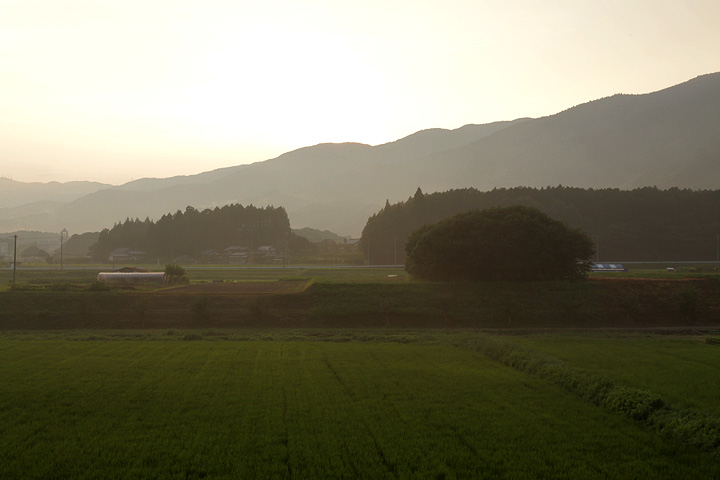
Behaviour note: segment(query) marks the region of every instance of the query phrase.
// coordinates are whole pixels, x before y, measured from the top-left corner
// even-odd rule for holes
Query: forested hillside
[[[458,189],[424,195],[420,189],[406,201],[393,204],[386,202],[386,206],[368,220],[362,235],[362,248],[372,264],[405,263],[405,241],[415,229],[467,210],[517,204],[535,207],[551,216],[585,232],[595,241],[600,261],[674,261],[715,260],[717,256],[717,236],[720,232],[720,190],[708,190],[696,191],[674,188],[663,190],[653,187],[630,190],[608,189],[585,189],[560,186],[540,189],[525,187],[493,189],[484,193],[475,189]]]
[[[124,222],[117,224],[111,229],[102,229],[97,243],[91,247],[91,255],[98,260],[105,260],[111,251],[117,248],[126,247],[144,251],[152,258],[168,260],[184,254],[198,259],[203,251],[212,249],[220,251],[230,246],[244,246],[252,249],[264,245],[280,247],[282,243],[289,241],[291,234],[289,221],[286,211],[281,207],[266,207],[262,208],[233,204],[225,206],[201,211],[189,206],[186,210],[164,215],[156,222],[150,220],[128,219]]]

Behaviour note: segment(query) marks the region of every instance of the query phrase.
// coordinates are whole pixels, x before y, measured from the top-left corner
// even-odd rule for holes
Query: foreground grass
[[[108,336],[73,333],[66,337],[10,335],[0,339],[0,376],[3,380],[3,394],[0,398],[0,478],[100,478],[115,477],[168,478],[615,478],[718,478],[720,468],[713,456],[666,439],[585,402],[557,386],[491,361],[480,353],[454,347],[440,335],[400,333],[389,336],[352,332],[329,335],[319,331],[305,335],[290,333],[277,336],[245,333],[236,336],[213,332],[155,334],[131,333]],[[180,341],[200,338],[228,339],[224,341]],[[339,341],[312,341],[313,337]]]

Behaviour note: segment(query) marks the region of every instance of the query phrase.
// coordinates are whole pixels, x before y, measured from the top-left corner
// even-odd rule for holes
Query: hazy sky
[[[22,181],[93,180],[116,184],[143,177],[163,177],[270,159],[289,150],[318,143],[352,141],[380,145],[428,127],[456,128],[463,125],[553,114],[580,103],[617,93],[647,93],[686,81],[698,75],[720,71],[720,3],[716,0],[471,0],[403,1],[153,0],[0,0],[0,175]]]

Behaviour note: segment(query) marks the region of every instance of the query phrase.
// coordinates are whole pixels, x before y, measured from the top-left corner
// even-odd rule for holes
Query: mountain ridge
[[[269,160],[163,179],[142,179],[79,196],[48,211],[48,207],[33,213],[31,207],[0,208],[0,231],[24,229],[87,231],[107,227],[126,218],[155,218],[190,205],[200,209],[232,203],[284,206],[294,228],[309,227],[357,236],[370,215],[379,210],[385,202],[405,199],[419,186],[427,192],[469,187],[485,191],[496,187],[568,185],[585,188],[614,188],[629,189],[647,186],[711,189],[720,184],[720,73],[712,73],[647,94],[619,94],[583,103],[546,117],[467,125],[453,130],[430,128],[375,147],[360,143],[327,143],[299,148]]]

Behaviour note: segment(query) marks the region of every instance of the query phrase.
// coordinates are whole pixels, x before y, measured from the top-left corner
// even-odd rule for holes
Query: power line
[[[51,235],[53,236],[39,237],[32,237],[18,236],[23,240],[51,240],[55,238],[56,234]],[[0,240],[12,240],[14,236],[10,236],[4,238],[0,237]]]

